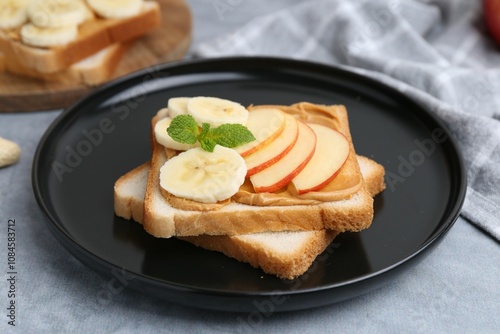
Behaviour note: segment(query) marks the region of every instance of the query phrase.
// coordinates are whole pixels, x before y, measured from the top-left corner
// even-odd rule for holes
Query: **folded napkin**
[[[419,102],[441,118],[457,140],[462,150],[467,169],[468,183],[467,195],[461,215],[500,241],[500,49],[487,34],[483,19],[480,1],[431,0],[426,1],[366,0],[349,1],[333,0],[321,0],[306,2],[269,15],[257,18],[233,33],[200,45],[194,52],[195,56],[209,57],[240,55],[278,56],[309,60],[344,67],[367,76],[373,77],[398,89]]]

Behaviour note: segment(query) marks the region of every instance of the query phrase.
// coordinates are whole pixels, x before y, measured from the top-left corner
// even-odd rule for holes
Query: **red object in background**
[[[500,45],[500,0],[483,0],[483,4],[484,16],[487,27],[491,35],[496,41]]]

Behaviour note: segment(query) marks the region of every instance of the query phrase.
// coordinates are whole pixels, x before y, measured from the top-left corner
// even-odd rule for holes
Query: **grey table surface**
[[[389,284],[379,289],[356,298],[321,308],[285,313],[274,313],[258,319],[248,315],[200,310],[158,300],[127,289],[116,295],[105,304],[98,302],[97,293],[107,285],[106,280],[76,260],[60,245],[46,228],[32,192],[30,175],[33,156],[40,137],[62,110],[27,113],[0,114],[0,136],[17,142],[22,147],[22,155],[18,164],[0,170],[0,269],[3,275],[0,286],[0,332],[124,333],[135,332],[204,333],[263,332],[304,333],[330,332],[413,333],[500,333],[500,248],[495,240],[460,217],[439,245],[422,262],[406,271]],[[217,1],[191,1],[194,20],[193,51],[200,42],[209,40],[239,27],[253,17],[289,6],[300,1],[223,1],[233,7],[223,13],[216,8]],[[7,261],[7,222],[13,218],[16,222],[16,256],[17,266],[15,326],[9,325],[9,289]]]

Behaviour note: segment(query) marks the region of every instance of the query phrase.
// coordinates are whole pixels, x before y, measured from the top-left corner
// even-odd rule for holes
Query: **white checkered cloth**
[[[466,199],[461,215],[500,241],[500,50],[486,33],[480,1],[438,0],[421,1],[413,0],[360,0],[352,1],[330,0],[305,1],[305,2],[285,10],[255,19],[233,33],[200,45],[195,51],[195,56],[212,57],[235,55],[249,55],[289,57],[337,65],[374,78],[393,86],[421,103],[441,118],[460,144],[468,172],[468,186]]]

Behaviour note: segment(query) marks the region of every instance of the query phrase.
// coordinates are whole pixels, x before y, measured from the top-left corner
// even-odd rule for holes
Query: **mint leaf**
[[[180,115],[173,118],[167,130],[167,132],[170,137],[176,141],[181,143],[194,144],[196,143],[200,131],[196,122],[194,118],[190,115]]]
[[[210,137],[218,144],[229,148],[233,148],[252,141],[256,139],[251,132],[244,126],[240,124],[224,124],[210,131]]]
[[[202,123],[201,131],[199,135],[198,134],[198,139],[200,142],[206,139],[209,134],[210,130],[210,124],[206,123]]]
[[[198,126],[194,118],[190,115],[179,115],[172,119],[169,127],[167,128],[167,132],[171,138],[180,143],[195,144],[198,140],[202,148],[206,151],[213,152],[215,145],[221,145],[229,148],[233,148],[255,140],[255,138],[251,132],[244,126],[240,124],[224,124],[216,128],[212,129],[208,123],[202,123],[201,130]]]
[[[202,126],[201,131],[198,137],[198,141],[199,141],[201,146],[205,151],[212,152],[214,150],[216,143],[211,137],[211,133],[210,124],[206,123],[202,123]]]
[[[209,152],[213,152],[215,147],[217,143],[211,139],[210,138],[206,138],[202,140],[200,140],[200,144],[202,149]]]

